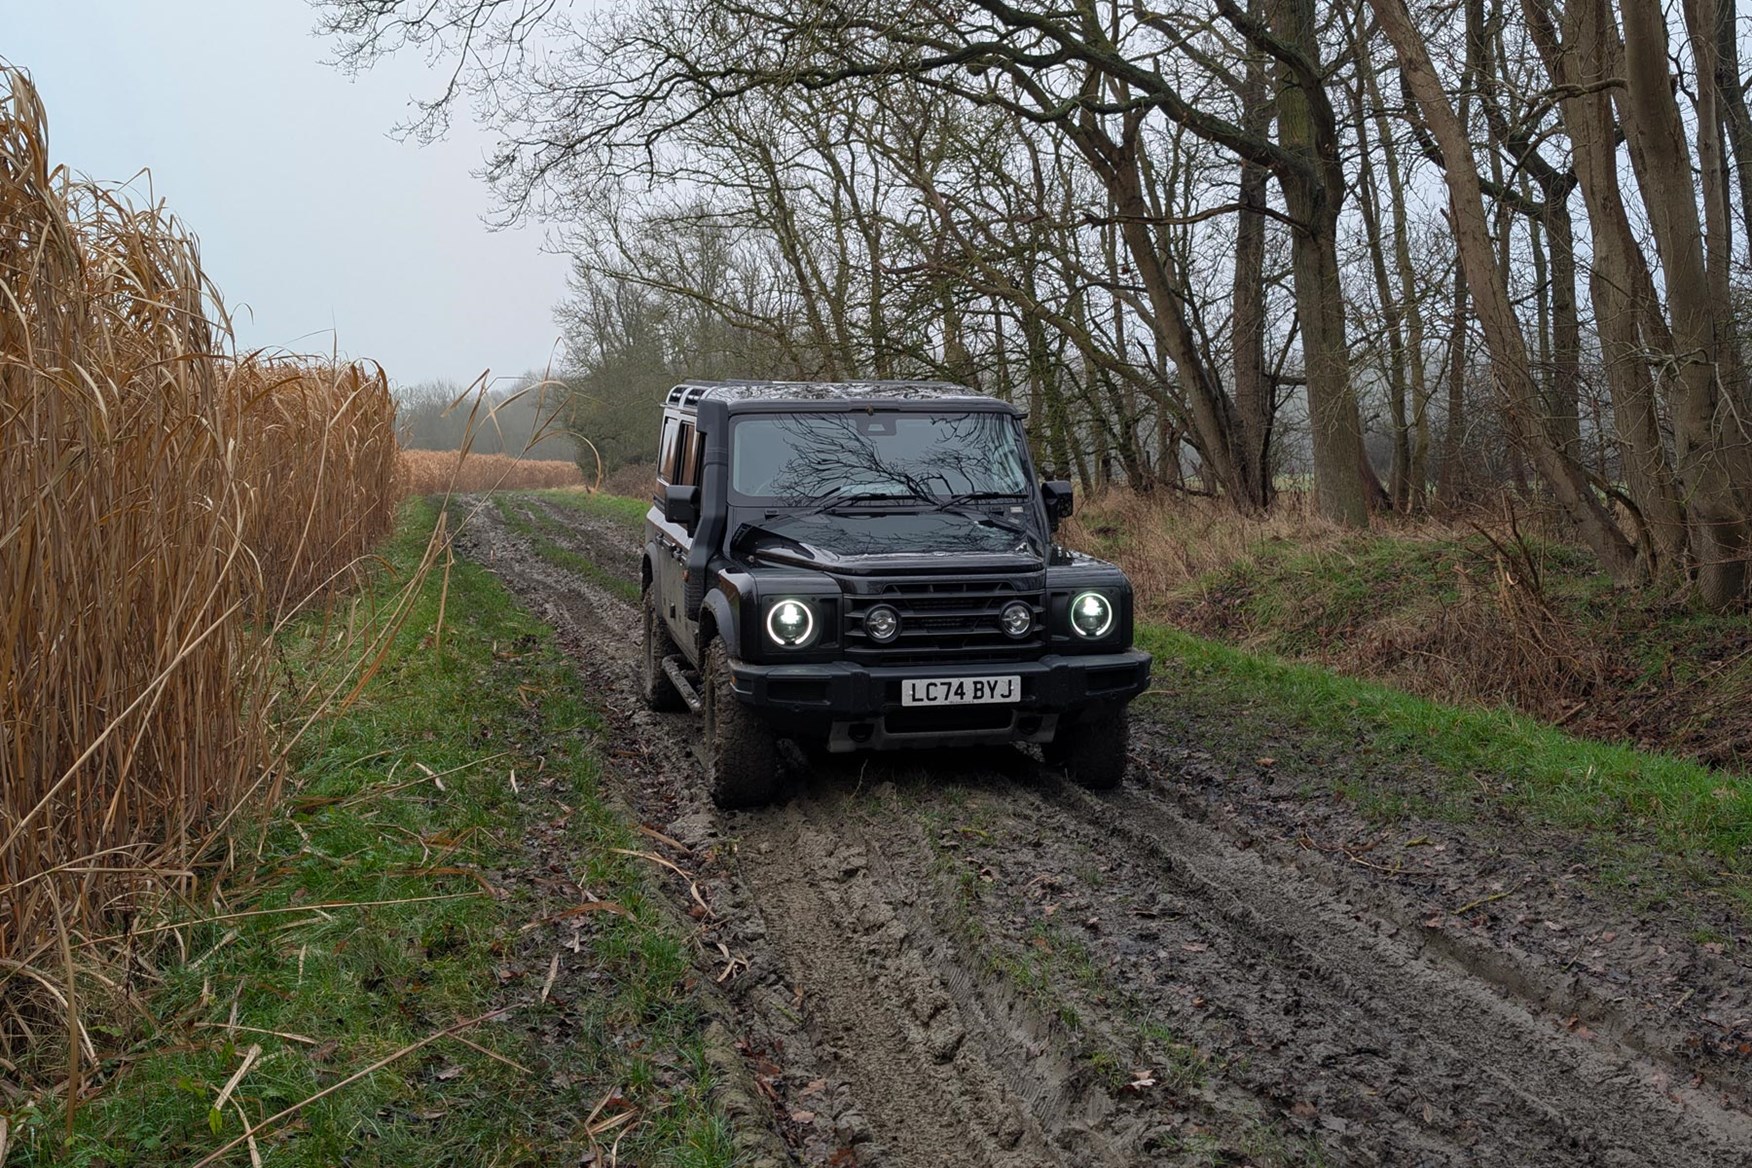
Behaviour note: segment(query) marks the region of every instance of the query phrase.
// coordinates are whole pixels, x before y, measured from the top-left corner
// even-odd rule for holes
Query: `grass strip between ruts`
[[[557,505],[614,520],[635,531],[641,530],[652,504],[651,500],[634,498],[603,493],[572,490],[549,490],[530,492],[536,497]]]

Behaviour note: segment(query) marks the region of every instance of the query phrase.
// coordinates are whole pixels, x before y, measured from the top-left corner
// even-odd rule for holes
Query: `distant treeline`
[[[396,389],[398,439],[405,450],[460,450],[473,415],[471,451],[483,454],[505,454],[548,460],[578,460],[579,446],[553,418],[564,396],[564,387],[555,381],[543,385],[540,376],[530,375],[505,390],[489,390],[483,401],[458,382],[439,379]]]

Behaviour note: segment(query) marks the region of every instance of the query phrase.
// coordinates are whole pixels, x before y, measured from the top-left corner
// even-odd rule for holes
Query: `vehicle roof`
[[[875,402],[892,404],[946,402],[960,405],[1014,409],[1006,402],[971,388],[947,382],[924,380],[865,380],[830,382],[728,379],[722,380],[688,380],[671,389],[665,405],[687,408],[709,399],[733,405],[776,404],[799,402],[830,405]]]

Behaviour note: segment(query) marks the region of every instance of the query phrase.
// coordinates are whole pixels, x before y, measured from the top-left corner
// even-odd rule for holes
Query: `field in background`
[[[135,208],[116,190],[50,167],[41,103],[21,73],[0,73],[0,356],[0,618],[7,648],[0,656],[0,1064],[14,1081],[53,1072],[72,1101],[99,1060],[101,1039],[82,1024],[86,1001],[150,970],[156,942],[119,937],[153,905],[193,893],[198,873],[222,866],[213,846],[243,803],[276,782],[274,724],[349,691],[295,693],[277,677],[272,631],[314,597],[328,597],[390,529],[398,496],[393,404],[381,369],[318,360],[231,356],[223,306],[200,267],[194,240],[161,207]],[[326,631],[334,656],[353,646],[343,619]],[[102,958],[127,951],[128,965],[103,973]],[[59,1046],[59,1070],[43,1062]]]
[[[1213,500],[1150,498],[1116,491],[1079,502],[1079,513],[1064,527],[1067,542],[1122,564],[1138,589],[1141,614],[1232,646],[1323,666],[1443,701],[1510,707],[1588,737],[1684,754],[1715,767],[1752,770],[1752,630],[1744,615],[1713,615],[1610,586],[1587,553],[1506,501],[1464,520],[1378,521],[1370,531],[1344,531],[1313,516],[1297,499],[1284,499],[1268,518],[1248,518]]]
[[[585,485],[583,473],[574,461],[520,458],[501,453],[483,454],[467,451],[401,450],[400,455],[404,493],[419,496],[460,492],[476,492],[503,489],[543,489]]]

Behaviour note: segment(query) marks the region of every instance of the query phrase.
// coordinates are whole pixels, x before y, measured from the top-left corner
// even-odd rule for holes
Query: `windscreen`
[[[747,415],[734,421],[730,481],[738,496],[785,505],[799,505],[831,497],[949,498],[972,495],[1022,495],[1029,489],[1018,429],[1010,415],[990,411],[945,413],[881,411]]]

